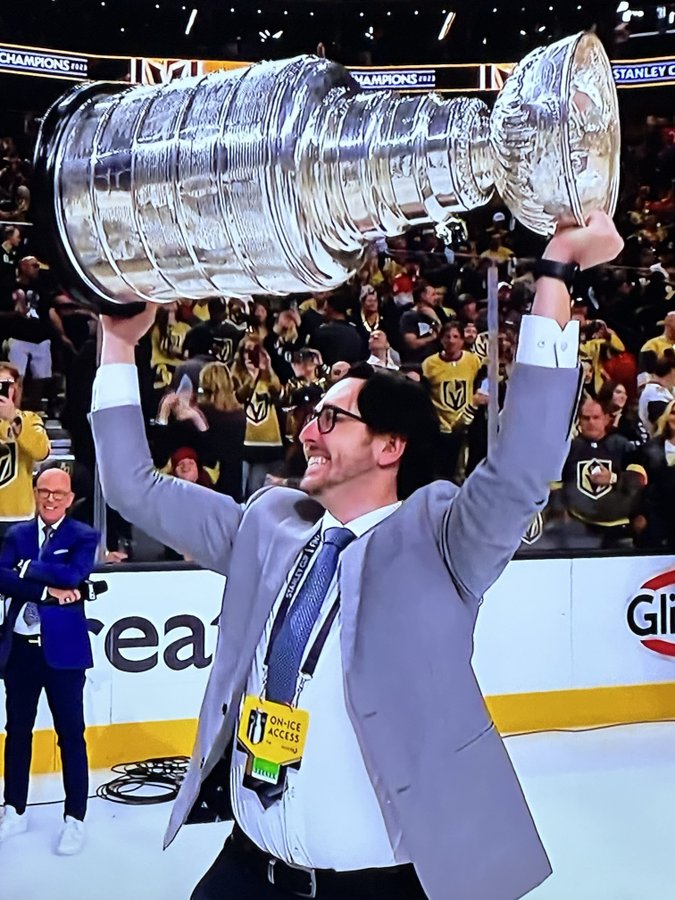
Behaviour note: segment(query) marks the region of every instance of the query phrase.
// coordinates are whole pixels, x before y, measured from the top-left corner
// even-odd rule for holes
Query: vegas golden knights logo
[[[603,466],[612,472],[612,464],[611,460],[594,458],[590,460],[579,461],[577,464],[577,488],[583,494],[594,500],[597,500],[607,495],[612,489],[613,485],[594,485],[591,481],[591,476],[593,471],[596,467]]]
[[[443,404],[450,409],[456,412],[464,408],[467,404],[467,381],[455,380],[443,382]]]
[[[246,417],[252,424],[257,425],[261,424],[267,417],[269,413],[270,403],[270,399],[268,394],[262,394],[254,393],[246,407]]]
[[[541,513],[537,513],[535,517],[530,524],[525,534],[522,539],[523,542],[528,545],[532,545],[540,539],[543,533],[543,518]]]
[[[215,359],[220,362],[229,365],[233,362],[235,353],[234,341],[230,338],[223,338],[215,337],[213,343],[211,352]]]
[[[181,355],[182,347],[184,336],[181,332],[174,332],[170,330],[165,337],[161,338],[159,345],[162,352],[166,355],[180,357]]]
[[[16,478],[17,472],[17,445],[14,443],[0,443],[0,489],[11,483]]]

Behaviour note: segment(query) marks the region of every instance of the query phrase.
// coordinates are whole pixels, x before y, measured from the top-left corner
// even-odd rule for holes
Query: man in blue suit
[[[27,829],[26,808],[32,747],[32,735],[41,691],[45,690],[61,752],[65,797],[64,827],[57,845],[57,852],[66,856],[80,851],[83,842],[88,786],[88,764],[84,734],[83,693],[86,669],[92,666],[92,657],[84,610],[78,586],[89,576],[95,564],[98,534],[93,528],[65,516],[74,499],[69,474],[60,468],[48,468],[39,475],[35,489],[37,515],[34,520],[16,525],[7,532],[0,553],[0,591],[6,599],[6,619],[0,631],[0,676],[4,677],[6,698],[6,735],[4,765],[4,815],[0,823],[0,843]]]

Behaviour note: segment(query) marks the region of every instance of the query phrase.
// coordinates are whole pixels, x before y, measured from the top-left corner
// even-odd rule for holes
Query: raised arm
[[[107,502],[127,519],[163,543],[190,557],[200,564],[222,574],[227,574],[231,549],[242,515],[241,507],[230,498],[203,487],[159,474],[153,466],[141,413],[134,349],[137,342],[152,325],[157,307],[149,303],[144,312],[130,319],[101,318],[103,330],[102,356],[94,387],[91,422],[103,492]]]
[[[571,425],[576,409],[579,381],[577,362],[578,330],[576,323],[570,323],[570,294],[564,283],[556,278],[540,277],[538,281],[531,315],[523,320],[516,367],[510,380],[497,438],[486,459],[468,478],[445,516],[441,543],[447,564],[468,600],[478,601],[510,561],[535,514],[545,505],[550,483],[559,480],[568,449]],[[570,227],[559,230],[547,246],[544,258],[563,263],[577,263],[582,270],[615,259],[623,243],[609,216],[595,211],[584,227]]]

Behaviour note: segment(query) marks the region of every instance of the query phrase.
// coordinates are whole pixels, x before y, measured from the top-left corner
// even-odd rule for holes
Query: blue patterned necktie
[[[30,601],[25,604],[23,615],[23,619],[26,625],[31,626],[39,624],[40,620],[38,605],[35,603]],[[44,547],[49,540],[53,532],[53,527],[44,524],[43,529],[44,538],[42,546],[40,550],[40,555]]]
[[[336,571],[340,553],[357,537],[347,528],[329,528],[325,532],[321,549],[296,598],[289,610],[283,624],[276,637],[269,656],[266,698],[271,701],[290,704],[294,698],[302,657]]]
[[[274,702],[291,704],[295,694],[302,658],[313,628],[317,621],[326,596],[336,572],[340,553],[355,539],[354,533],[344,528],[331,528],[326,530],[321,548],[314,563],[288,612],[284,621],[270,649],[266,690],[266,699]],[[254,788],[264,808],[268,808],[283,796],[286,772],[282,767],[279,783],[275,784],[260,783]]]

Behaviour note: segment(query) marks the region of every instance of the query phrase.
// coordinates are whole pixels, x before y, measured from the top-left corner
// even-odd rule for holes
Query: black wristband
[[[564,282],[570,294],[572,294],[575,280],[580,268],[578,264],[574,263],[564,263],[548,259],[539,259],[535,265],[534,272],[535,280],[541,277],[548,277],[560,280]]]

